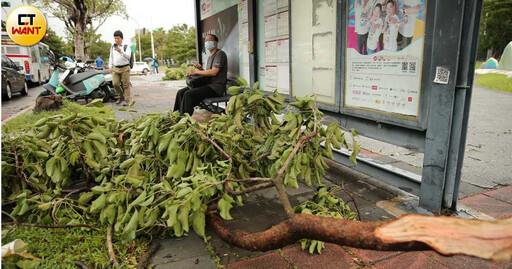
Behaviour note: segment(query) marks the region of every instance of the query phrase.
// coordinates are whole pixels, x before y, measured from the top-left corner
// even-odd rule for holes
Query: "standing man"
[[[129,44],[123,44],[123,33],[117,29],[114,34],[115,43],[113,45],[110,52],[109,63],[109,70],[113,75],[113,85],[117,92],[119,96],[119,98],[116,103],[119,104],[124,100],[123,106],[126,106],[130,101],[130,66],[131,48]],[[123,93],[123,88],[124,90],[124,96]]]
[[[102,58],[101,58],[99,54],[95,60],[96,66],[97,69],[102,70],[103,70],[103,66],[104,62]]]
[[[227,57],[226,53],[218,48],[218,37],[212,34],[208,34],[205,39],[205,49],[210,52],[205,69],[198,63],[194,65],[198,69],[186,70],[188,75],[198,74],[198,75],[210,77],[211,79],[209,84],[195,88],[191,88],[187,87],[179,90],[176,96],[174,107],[174,111],[179,111],[181,116],[186,113],[192,115],[194,111],[194,107],[207,98],[223,96],[226,90],[228,66]]]

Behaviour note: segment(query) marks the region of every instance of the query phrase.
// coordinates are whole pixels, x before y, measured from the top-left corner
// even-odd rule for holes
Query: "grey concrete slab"
[[[193,231],[187,236],[181,237],[177,238],[177,237],[165,239],[159,239],[158,241],[161,245],[161,246],[151,259],[151,263],[156,265],[161,264],[172,262],[176,262],[196,257],[205,256],[210,256],[206,249],[205,244],[202,238],[198,237]]]
[[[211,256],[198,256],[200,257],[195,257],[183,260],[176,261],[172,261],[164,263],[159,264],[155,264],[155,268],[160,269],[178,269],[176,268],[183,269],[217,269],[217,267],[215,263],[210,257]]]

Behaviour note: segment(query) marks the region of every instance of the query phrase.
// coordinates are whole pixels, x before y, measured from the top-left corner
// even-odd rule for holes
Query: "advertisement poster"
[[[235,5],[221,12],[211,16],[202,21],[201,24],[203,42],[200,47],[202,51],[202,55],[203,65],[205,65],[210,54],[204,50],[204,38],[209,34],[215,34],[219,39],[218,47],[227,54],[228,62],[228,78],[234,78],[238,77],[240,72],[239,63],[239,39],[238,16],[238,6]]]
[[[425,34],[426,0],[351,0],[347,33],[346,72],[344,104],[347,108],[371,109],[389,113],[395,113],[414,117],[418,116],[421,88],[421,80]]]

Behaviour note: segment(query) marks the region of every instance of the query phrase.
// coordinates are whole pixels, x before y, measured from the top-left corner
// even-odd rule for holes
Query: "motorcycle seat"
[[[110,74],[110,71],[108,70],[103,70],[101,73],[101,74],[106,75],[106,74]]]
[[[94,76],[97,75],[98,75],[98,73],[93,71],[88,71],[90,72],[85,72],[71,75],[69,79],[69,83],[72,85]]]

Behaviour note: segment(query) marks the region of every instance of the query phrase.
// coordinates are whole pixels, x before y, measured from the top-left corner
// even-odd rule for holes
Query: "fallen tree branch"
[[[287,214],[289,216],[293,215],[293,209],[290,202],[283,185],[281,179],[285,172],[287,168],[290,164],[293,158],[296,154],[302,145],[303,144],[308,141],[312,138],[317,135],[316,129],[315,131],[307,135],[300,138],[298,142],[295,146],[285,162],[278,173],[276,177],[273,181],[282,203]]]
[[[108,224],[110,225],[107,228],[107,242],[108,252],[111,262],[113,262],[114,265],[117,269],[119,266],[119,264],[115,256],[115,253],[113,248],[112,239],[112,224]]]
[[[229,228],[225,222],[216,215],[210,213],[207,217],[207,222],[221,238],[229,244],[252,251],[266,251],[280,248],[294,243],[301,239],[313,239],[344,246],[385,251],[406,251],[431,249],[445,255],[463,254],[496,261],[506,261],[512,259],[512,218],[495,221],[468,220],[452,217],[437,216],[407,215],[394,220],[383,222],[358,222],[339,219],[302,214],[293,214],[289,219],[278,224],[265,231],[253,233]]]

